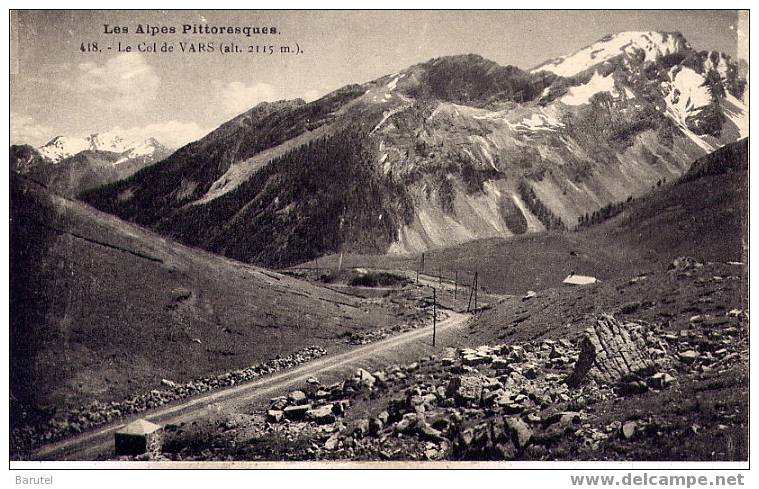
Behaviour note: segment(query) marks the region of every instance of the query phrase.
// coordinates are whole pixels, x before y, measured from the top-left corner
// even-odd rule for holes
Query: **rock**
[[[493,369],[498,370],[506,370],[509,366],[511,362],[508,360],[504,358],[498,358],[494,359],[491,365]]]
[[[517,453],[514,446],[510,441],[505,443],[498,443],[495,447],[501,460],[512,460],[516,457]]]
[[[659,372],[651,376],[648,380],[648,385],[653,388],[658,389],[663,389],[669,386],[675,381],[674,377],[666,373]]]
[[[446,347],[443,351],[441,355],[441,359],[450,359],[454,360],[458,357],[457,352],[455,348],[450,347]]]
[[[426,448],[424,453],[427,460],[440,460],[444,456],[444,452],[438,447],[433,444],[428,444],[431,445]]]
[[[358,438],[362,438],[369,433],[369,429],[370,423],[369,419],[363,418],[358,420],[353,424],[352,431],[353,435]]]
[[[550,425],[557,424],[561,429],[565,429],[573,425],[579,424],[582,420],[582,416],[580,412],[570,411],[562,411],[553,414],[546,419],[544,423],[546,425]]]
[[[537,293],[535,291],[529,290],[528,290],[526,294],[522,297],[522,301],[526,301],[534,298],[537,297]]]
[[[491,357],[487,356],[482,356],[478,354],[471,354],[469,355],[465,355],[462,360],[464,365],[473,366],[490,363],[492,361]]]
[[[300,405],[308,403],[308,397],[304,392],[300,390],[296,390],[289,393],[287,397],[288,401],[291,405]]]
[[[572,373],[565,381],[568,386],[575,388],[581,385],[588,377],[602,384],[615,384],[625,378],[631,378],[650,375],[655,370],[655,365],[645,349],[643,343],[631,325],[624,325],[609,315],[600,315],[592,327],[586,329],[585,334],[580,341],[580,354]]]
[[[700,354],[697,351],[693,350],[688,350],[684,352],[681,352],[678,356],[681,361],[685,363],[692,363],[699,358]]]
[[[427,423],[423,418],[417,418],[414,428],[419,435],[422,440],[437,442],[444,441],[445,439],[440,432]]]
[[[459,377],[455,377],[450,380],[446,390],[446,396],[454,399],[457,405],[479,404],[482,394],[483,386],[484,382],[482,376],[463,376]]]
[[[681,272],[693,268],[699,268],[703,266],[703,265],[693,258],[685,256],[680,256],[675,259],[668,267],[668,271]]]
[[[306,380],[306,384],[304,390],[306,394],[310,397],[315,397],[316,393],[321,390],[321,386],[319,380],[314,377],[310,377]]]
[[[281,422],[284,416],[284,411],[280,410],[271,409],[267,411],[267,421],[273,423],[277,423]]]
[[[549,359],[556,359],[560,358],[564,356],[564,352],[562,348],[558,347],[555,345],[553,345],[550,350],[549,355]]]
[[[532,430],[521,418],[514,416],[504,417],[505,426],[508,432],[511,436],[514,443],[517,448],[522,449],[531,441],[533,434]]]
[[[318,424],[330,424],[335,422],[336,420],[335,414],[333,412],[333,404],[327,404],[322,406],[308,410],[305,414],[305,418],[310,421],[314,421]]]
[[[387,384],[387,379],[388,381],[387,374],[383,371],[377,371],[372,373],[372,375],[375,379],[378,385],[383,386]]]
[[[490,390],[483,392],[481,401],[484,406],[490,406],[496,403],[499,399],[503,398],[506,394],[503,389],[497,389],[495,390]]]
[[[342,400],[335,402],[332,406],[332,410],[334,414],[338,416],[342,416],[350,405],[350,401],[348,400]]]
[[[532,365],[528,365],[523,371],[522,374],[526,379],[533,380],[537,378],[538,376],[538,370],[536,366]]]
[[[619,384],[619,388],[620,394],[624,396],[629,395],[634,395],[643,393],[648,391],[648,387],[646,383],[642,381],[637,380]]]
[[[325,443],[324,446],[325,449],[330,451],[335,450],[338,448],[340,441],[339,434],[335,433],[328,438]]]
[[[386,423],[378,417],[372,417],[369,421],[368,433],[372,436],[377,437],[383,429]]]
[[[408,399],[408,403],[410,408],[415,412],[421,414],[425,412],[426,408],[424,400],[421,396],[413,396]]]
[[[419,420],[419,415],[416,413],[408,413],[404,414],[399,422],[394,425],[394,431],[398,433],[410,433],[415,429],[418,418]]]
[[[731,309],[727,314],[727,316],[732,317],[739,317],[743,315],[744,311],[740,309]]]
[[[622,434],[625,439],[631,439],[634,435],[636,431],[637,426],[637,422],[633,421],[629,421],[624,423],[622,427]]]
[[[161,384],[170,388],[175,388],[179,386],[174,382],[170,380],[165,379],[161,379]]]
[[[287,406],[283,411],[284,415],[287,419],[294,420],[300,420],[304,418],[306,413],[313,407],[309,404],[302,404],[304,405]]]
[[[360,388],[372,389],[377,379],[371,374],[371,373],[364,369],[360,368],[356,372],[354,379],[355,384]]]

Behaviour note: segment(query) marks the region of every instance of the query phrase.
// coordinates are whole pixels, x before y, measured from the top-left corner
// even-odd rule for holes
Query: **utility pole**
[[[472,301],[474,294],[474,281],[471,285],[470,283],[470,293],[467,308],[467,312],[470,312],[471,308]]]
[[[421,271],[424,272],[425,260],[425,256],[424,251],[421,256]]]
[[[432,344],[433,348],[435,347],[436,343],[436,290],[433,286],[433,333]]]
[[[474,283],[474,307],[475,311],[476,311],[478,307],[477,303],[478,291],[478,273],[476,270],[475,274]]]
[[[455,273],[454,284],[454,300],[458,299],[457,298],[457,294],[458,276],[458,272],[456,269]]]
[[[439,286],[441,289],[442,291],[442,267],[439,267]]]
[[[416,283],[418,286],[419,282],[419,267],[417,267],[416,272]]]

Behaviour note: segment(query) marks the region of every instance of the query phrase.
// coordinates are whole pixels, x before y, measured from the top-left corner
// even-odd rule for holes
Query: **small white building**
[[[563,281],[564,284],[573,285],[588,285],[597,283],[598,279],[594,277],[588,276],[578,275],[573,272],[572,271]]]

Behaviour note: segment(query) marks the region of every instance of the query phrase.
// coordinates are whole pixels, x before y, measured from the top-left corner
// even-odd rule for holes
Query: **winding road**
[[[125,424],[140,417],[161,425],[185,423],[208,415],[209,408],[231,410],[248,407],[257,403],[263,404],[272,397],[285,393],[294,387],[300,387],[308,377],[316,377],[324,383],[337,381],[359,368],[376,369],[395,363],[409,362],[439,350],[455,339],[471,315],[446,310],[448,317],[437,325],[436,348],[432,348],[432,325],[426,326],[339,353],[327,355],[287,370],[238,385],[174,403],[130,417],[83,434],[41,447],[32,454],[31,460],[102,460],[112,454],[114,433]]]

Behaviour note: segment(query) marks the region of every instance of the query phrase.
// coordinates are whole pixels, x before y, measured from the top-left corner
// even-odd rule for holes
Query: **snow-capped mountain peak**
[[[97,133],[84,138],[57,136],[39,149],[40,154],[46,159],[55,163],[84,151],[104,151],[122,154],[128,159],[139,157],[153,156],[158,150],[163,151],[167,149],[152,137],[142,141],[129,139],[113,132]]]
[[[40,154],[46,159],[56,162],[85,150],[89,149],[89,142],[83,138],[74,138],[63,136],[57,136],[39,149]]]
[[[643,56],[643,61],[654,61],[659,57],[679,52],[689,47],[688,43],[680,33],[671,33],[648,31],[628,31],[608,36],[570,55],[564,56],[547,62],[534,68],[532,72],[546,71],[555,73],[560,76],[571,77],[621,55]]]
[[[121,153],[128,150],[135,145],[135,142],[126,140],[121,136],[110,132],[107,132],[102,134],[93,134],[86,138],[89,142],[92,150],[107,151]]]

